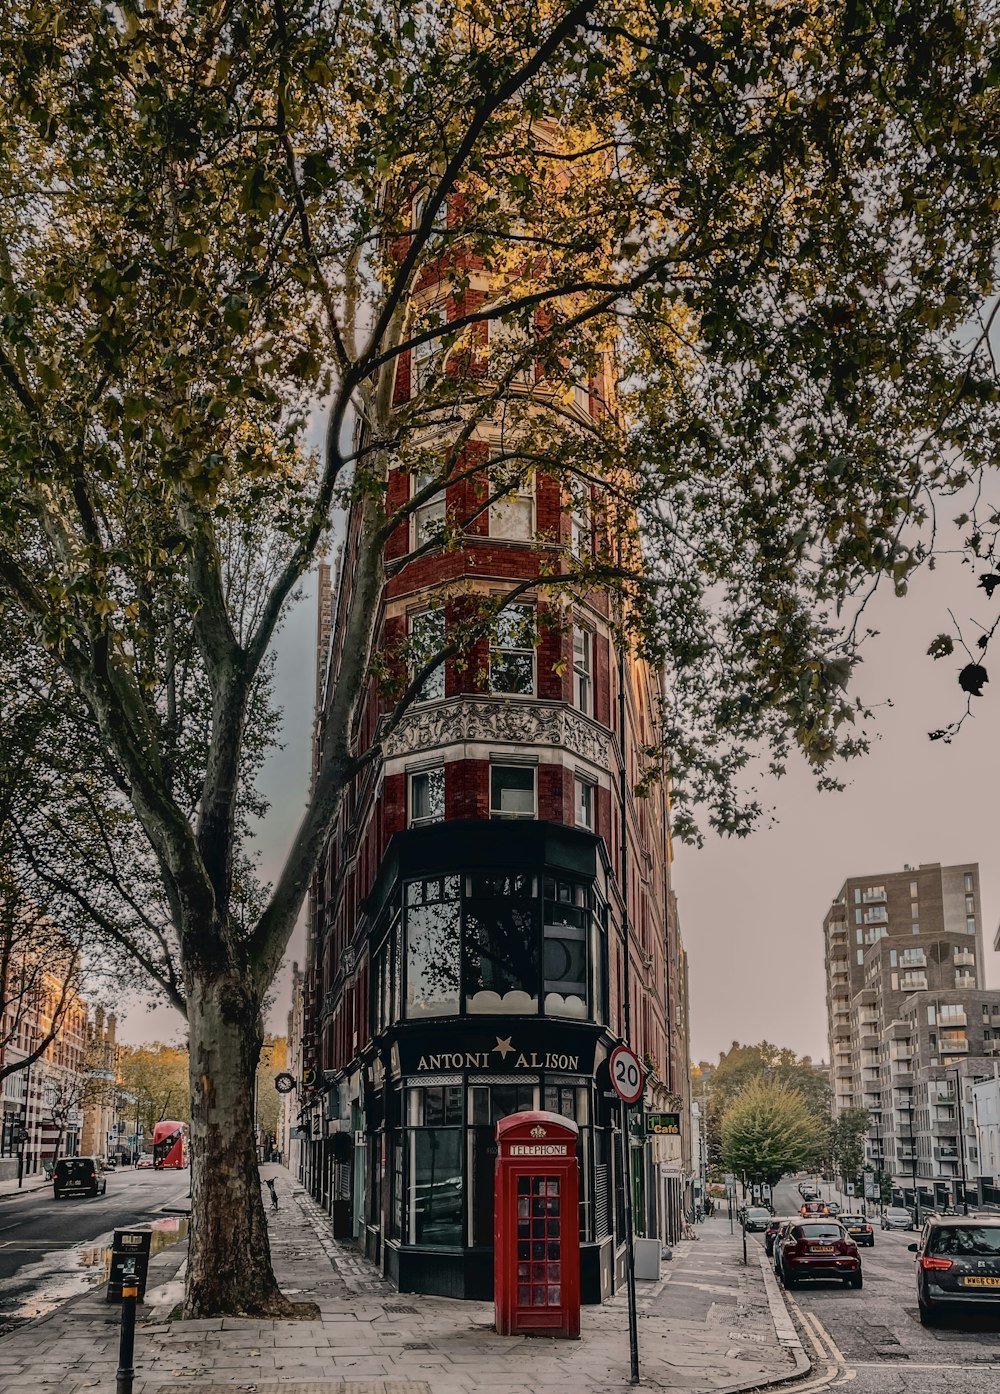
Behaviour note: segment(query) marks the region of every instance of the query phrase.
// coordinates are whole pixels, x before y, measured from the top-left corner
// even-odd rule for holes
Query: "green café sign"
[[[675,1112],[671,1113],[646,1113],[646,1134],[680,1136],[680,1113]]]

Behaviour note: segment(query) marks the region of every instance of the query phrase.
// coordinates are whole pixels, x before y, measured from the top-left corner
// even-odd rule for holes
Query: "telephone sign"
[[[612,1085],[619,1098],[626,1104],[635,1104],[642,1097],[644,1089],[644,1079],[641,1064],[633,1051],[625,1045],[618,1045],[612,1052],[610,1058],[610,1069]]]

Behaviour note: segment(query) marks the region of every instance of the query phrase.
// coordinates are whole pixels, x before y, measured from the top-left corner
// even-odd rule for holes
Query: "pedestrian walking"
[[[272,1212],[277,1212],[278,1208],[278,1198],[274,1178],[267,1178],[265,1183],[268,1188],[270,1195]]]

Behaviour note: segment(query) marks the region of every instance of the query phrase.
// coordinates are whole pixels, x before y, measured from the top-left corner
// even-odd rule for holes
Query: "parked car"
[[[835,1220],[801,1220],[784,1228],[775,1246],[777,1275],[785,1287],[792,1288],[800,1281],[819,1279],[838,1280],[855,1289],[860,1289],[864,1283],[858,1247]]]
[[[774,1246],[778,1235],[784,1225],[795,1222],[792,1217],[772,1217],[764,1231],[764,1246],[766,1255],[773,1257]]]
[[[820,1200],[805,1201],[800,1208],[800,1216],[824,1216],[829,1214],[828,1206]]]
[[[154,1169],[154,1159],[152,1154],[141,1154],[138,1158],[135,1164],[135,1169]]]
[[[862,1215],[841,1213],[838,1217],[840,1223],[848,1235],[856,1244],[874,1247],[874,1225]]]
[[[952,1307],[981,1307],[1000,1312],[1000,1218],[982,1216],[934,1217],[926,1221],[919,1241],[907,1245],[916,1255],[916,1280],[919,1314],[922,1325],[931,1325],[942,1310]]]
[[[106,1193],[107,1181],[96,1157],[78,1157],[61,1158],[56,1161],[52,1176],[55,1199],[74,1194],[95,1196]]]
[[[888,1207],[881,1212],[881,1229],[886,1230],[900,1229],[908,1231],[914,1228],[912,1215],[909,1210],[901,1207]]]
[[[744,1223],[745,1229],[749,1232],[758,1232],[766,1230],[772,1217],[770,1210],[764,1207],[750,1207],[747,1211]]]
[[[827,1204],[828,1213],[833,1216],[839,1216],[841,1212],[841,1207],[839,1203],[831,1199]]]

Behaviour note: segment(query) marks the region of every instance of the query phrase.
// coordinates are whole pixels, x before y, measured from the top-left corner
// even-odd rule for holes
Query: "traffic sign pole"
[[[633,1051],[625,1045],[619,1045],[612,1052],[609,1063],[612,1084],[620,1100],[620,1128],[622,1137],[624,1181],[626,1188],[625,1206],[626,1228],[626,1279],[628,1306],[630,1350],[631,1383],[639,1384],[639,1367],[636,1290],[635,1284],[633,1204],[631,1153],[630,1108],[642,1098],[645,1084],[641,1065]]]

